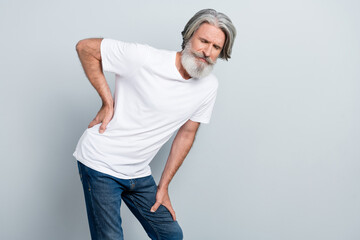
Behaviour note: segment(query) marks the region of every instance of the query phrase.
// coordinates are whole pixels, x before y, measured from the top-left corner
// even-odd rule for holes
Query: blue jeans
[[[120,179],[94,170],[86,166],[78,161],[78,166],[80,177],[83,187],[85,198],[87,213],[91,236],[92,240],[119,240],[124,239],[121,224],[120,210],[121,200],[122,199],[141,224],[151,239],[164,240],[174,240],[183,239],[182,231],[177,221],[173,220],[171,214],[162,204],[155,213],[149,211],[155,202],[156,196],[157,186],[152,176],[132,179]]]

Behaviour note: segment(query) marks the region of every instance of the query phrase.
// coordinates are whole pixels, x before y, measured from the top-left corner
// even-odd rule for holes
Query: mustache
[[[206,57],[204,54],[197,52],[192,52],[195,57],[203,58],[208,64],[214,65],[215,64],[215,60],[214,62],[210,57]]]

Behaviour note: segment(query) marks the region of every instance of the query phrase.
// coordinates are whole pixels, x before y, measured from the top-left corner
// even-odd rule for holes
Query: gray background
[[[78,40],[90,37],[106,37],[149,44],[162,49],[179,50],[181,42],[180,33],[188,19],[198,10],[210,7],[229,15],[239,30],[230,62],[219,61],[215,71],[221,83],[211,123],[200,127],[195,144],[170,186],[171,199],[186,239],[305,240],[360,240],[360,161],[360,113],[359,100],[360,54],[359,1],[340,0],[324,1],[313,0],[291,1],[280,0],[224,1],[84,1],[18,1],[2,0],[0,4],[1,56],[0,60],[1,144],[1,170],[0,239],[89,239],[84,199],[75,161],[72,155],[79,138],[100,107],[100,99],[82,71],[75,49]],[[137,221],[124,206],[122,213],[126,239],[148,239]],[[170,147],[170,141],[161,150],[152,164],[154,177],[158,181]],[[114,75],[107,75],[109,86],[114,87]]]

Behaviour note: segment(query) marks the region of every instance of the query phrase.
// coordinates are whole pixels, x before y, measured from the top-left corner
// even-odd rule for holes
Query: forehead
[[[197,31],[194,34],[194,36],[203,38],[211,42],[220,46],[222,48],[225,42],[225,34],[221,29],[217,27],[207,23],[202,23],[204,24],[201,24]]]

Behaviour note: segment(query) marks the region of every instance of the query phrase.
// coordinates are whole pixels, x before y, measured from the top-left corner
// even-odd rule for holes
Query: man
[[[81,62],[87,77],[99,94],[103,103],[101,108],[80,139],[73,155],[78,161],[79,172],[83,186],[90,229],[92,239],[124,239],[121,226],[120,205],[122,199],[142,225],[151,239],[182,239],[183,235],[170,201],[168,190],[169,184],[191,148],[200,123],[209,123],[217,92],[218,82],[214,75],[210,73],[218,57],[228,60],[236,33],[235,27],[227,16],[212,9],[204,9],[195,14],[189,21],[182,32],[183,39],[182,52],[155,49],[147,45],[123,42],[110,39],[87,39],[79,41],[76,47]],[[149,164],[160,148],[178,130],[158,186],[151,175]],[[114,100],[102,70],[116,73]]]

